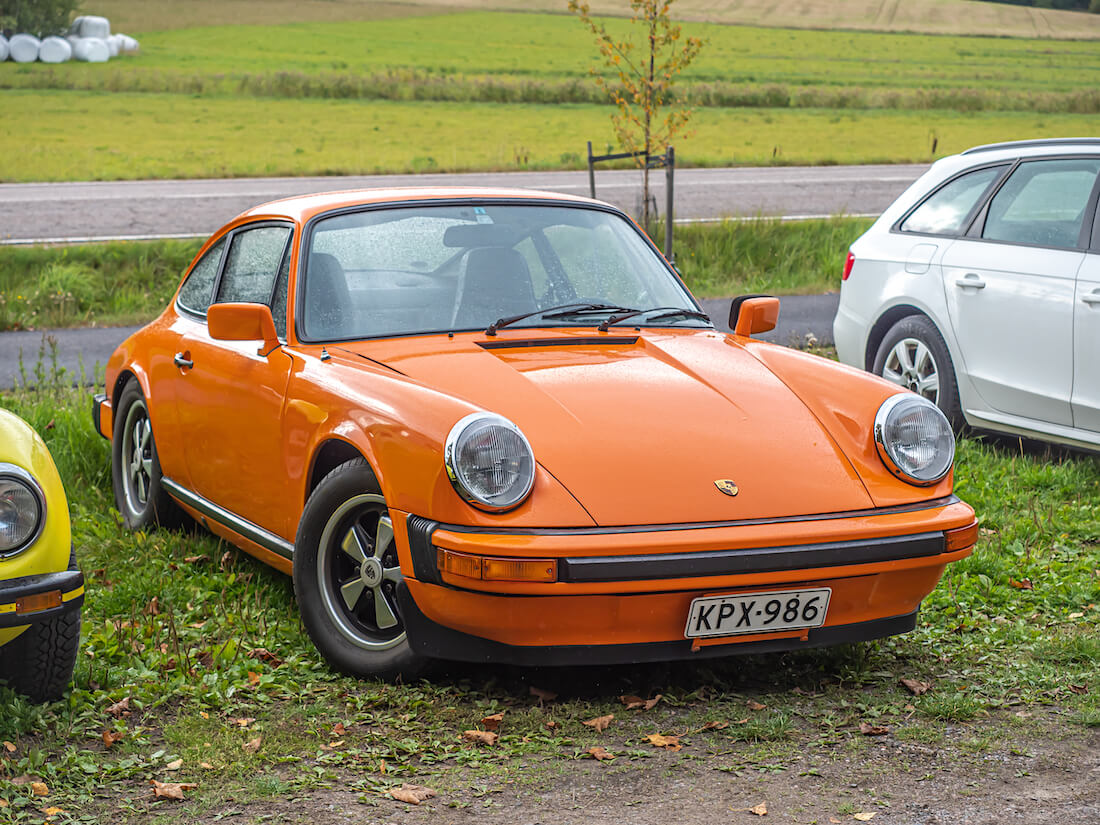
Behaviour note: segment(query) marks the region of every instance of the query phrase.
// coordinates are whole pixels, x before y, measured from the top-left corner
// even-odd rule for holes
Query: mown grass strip
[[[197,783],[184,814],[192,820],[329,785],[349,788],[370,802],[407,779],[429,783],[454,799],[475,796],[484,781],[508,781],[520,764],[529,779],[564,770],[590,746],[601,745],[638,770],[657,753],[643,738],[654,731],[678,732],[688,756],[720,770],[782,770],[809,752],[825,760],[869,748],[859,723],[888,726],[897,741],[939,746],[938,763],[951,767],[958,742],[971,742],[980,755],[986,739],[1043,737],[1056,726],[1059,738],[1079,736],[1100,717],[1100,574],[1100,466],[1094,458],[1042,450],[1021,451],[1016,442],[959,442],[957,491],[976,507],[983,524],[975,556],[954,565],[925,605],[916,632],[853,647],[676,665],[539,671],[490,666],[452,666],[418,685],[390,685],[339,678],[324,666],[299,625],[289,580],[201,532],[126,532],[111,507],[108,445],[90,429],[88,393],[72,389],[68,375],[54,374],[35,391],[0,395],[0,405],[26,417],[48,441],[70,496],[76,551],[89,580],[82,649],[72,693],[62,702],[38,708],[0,687],[0,737],[15,749],[1,753],[0,793],[13,819],[40,820],[47,805],[60,807],[92,822],[146,821],[155,815],[149,780]],[[485,749],[462,739],[484,716],[506,710],[498,746]],[[665,697],[645,715],[624,712],[619,694]],[[614,712],[615,726],[599,735],[582,722]],[[900,677],[928,683],[931,691],[915,698],[899,685]],[[36,797],[25,779],[28,775],[48,784],[50,798]],[[555,701],[532,697],[531,686],[559,694]]]
[[[10,91],[0,94],[6,122],[20,127],[0,130],[0,182],[117,179],[371,174],[378,173],[582,168],[586,140],[599,149],[615,144],[605,106],[361,101],[279,100],[187,97],[174,95]],[[678,161],[689,166],[919,162],[982,143],[1019,138],[1074,136],[1094,131],[1094,115],[928,111],[921,112],[796,109],[705,109],[699,110],[693,120],[694,135],[676,143]]]
[[[51,247],[0,247],[0,330],[140,324],[148,321],[164,308],[203,240],[188,241],[123,242]],[[868,219],[843,218],[789,222],[763,218],[757,220],[677,226],[675,237],[678,265],[687,284],[698,297],[726,297],[749,292],[770,292],[774,294],[813,294],[837,289],[839,269],[849,244],[871,223]],[[663,230],[658,229],[653,236],[663,239]]]

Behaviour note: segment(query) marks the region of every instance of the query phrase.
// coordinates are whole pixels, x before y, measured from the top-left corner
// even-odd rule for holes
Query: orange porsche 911
[[[906,632],[948,563],[970,554],[978,532],[972,509],[952,494],[953,432],[941,412],[928,400],[863,372],[749,337],[774,326],[779,306],[775,298],[736,299],[731,310],[732,335],[717,331],[659,251],[623,212],[593,200],[519,190],[409,189],[329,193],[275,201],[248,211],[214,234],[197,255],[167,310],[113,353],[94,410],[95,427],[112,442],[117,509],[132,529],[173,522],[183,514],[292,577],[304,624],[318,649],[336,669],[362,676],[411,676],[432,660],[492,661],[534,665],[643,662],[805,648]]]

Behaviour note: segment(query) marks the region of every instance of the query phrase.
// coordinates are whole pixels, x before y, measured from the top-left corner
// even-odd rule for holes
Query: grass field
[[[165,307],[202,240],[164,241],[25,248],[0,247],[0,331],[84,326],[133,325],[148,322]],[[699,297],[726,297],[743,293],[802,294],[820,293],[837,288],[839,268],[849,245],[868,227],[870,220],[841,218],[787,223],[771,220],[678,226],[675,239],[679,266],[690,289]],[[654,234],[663,239],[663,229]]]
[[[692,767],[751,776],[826,768],[840,760],[922,759],[928,782],[958,770],[976,779],[987,775],[988,759],[1018,759],[1051,737],[1081,743],[1100,722],[1100,467],[1094,459],[962,440],[956,465],[957,493],[976,507],[983,528],[975,555],[950,567],[942,584],[926,602],[916,632],[880,642],[818,651],[676,665],[554,670],[465,665],[448,667],[428,681],[397,686],[337,677],[324,666],[300,626],[289,580],[201,532],[125,532],[111,509],[108,445],[89,426],[90,397],[61,374],[35,392],[0,395],[0,405],[26,417],[46,438],[70,495],[75,549],[89,580],[80,660],[71,696],[41,709],[0,687],[0,766],[0,822],[38,822],[54,807],[50,822],[128,822],[265,821],[276,803],[301,807],[316,793],[349,792],[368,821],[407,821],[384,795],[405,780],[439,789],[438,806],[470,807],[471,815],[498,793],[525,794],[579,768],[585,750],[598,744],[618,758],[607,768],[623,779],[639,771],[690,779]],[[506,712],[499,743],[486,749],[462,738],[485,715]],[[153,798],[150,781],[194,783],[182,804]],[[656,695],[663,701],[645,714],[625,713],[619,694]],[[655,731],[677,734],[684,749],[678,755],[655,750],[643,737]],[[913,697],[898,684],[901,677],[928,683],[931,691]],[[615,713],[615,724],[601,735],[582,722]],[[860,723],[884,726],[889,736],[861,736]],[[883,787],[874,808],[889,815],[890,791]],[[529,694],[531,686],[559,695],[545,702]],[[855,809],[844,803],[831,812],[848,821]],[[46,797],[35,795],[31,781],[44,782]]]
[[[733,3],[710,0],[678,0],[674,6],[676,17],[691,21],[808,29],[837,29],[1021,37],[1084,39],[1100,37],[1100,20],[1095,15],[966,0],[908,0],[904,3],[875,0],[739,0]],[[116,30],[135,33],[221,24],[265,24],[275,20],[286,22],[353,21],[453,10],[481,9],[563,13],[564,4],[558,0],[407,0],[387,3],[367,0],[216,0],[97,0],[96,11],[111,18]],[[622,0],[595,0],[590,4],[597,14],[624,14]]]
[[[583,168],[584,141],[591,140],[598,151],[613,140],[606,107],[594,105],[487,104],[200,98],[172,95],[9,92],[0,96],[6,111],[0,125],[0,182],[146,178],[264,176]],[[709,109],[696,114],[693,137],[677,142],[677,154],[685,165],[819,164],[926,161],[937,155],[958,151],[976,144],[1022,137],[1063,136],[1095,131],[1095,115],[931,111],[776,109]]]

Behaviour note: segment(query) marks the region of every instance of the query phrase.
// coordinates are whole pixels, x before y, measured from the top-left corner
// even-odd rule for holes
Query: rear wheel
[[[964,423],[957,386],[955,371],[946,345],[939,331],[929,319],[921,315],[912,315],[901,319],[890,328],[880,344],[874,361],[873,372],[890,381],[923,396],[937,405],[957,431]]]
[[[396,601],[396,586],[402,579],[389,512],[370,466],[358,457],[335,468],[318,485],[307,502],[296,539],[293,574],[295,590],[304,625],[317,648],[334,668],[354,676],[388,678],[415,676],[425,668],[426,660],[411,651]]]
[[[177,527],[183,523],[184,515],[162,486],[162,475],[146,401],[137,380],[130,380],[120,395],[114,422],[112,445],[112,479],[116,505],[127,527],[136,530],[157,524],[167,527]]]

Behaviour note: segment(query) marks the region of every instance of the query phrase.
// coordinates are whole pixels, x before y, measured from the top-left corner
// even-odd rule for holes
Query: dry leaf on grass
[[[177,771],[181,769],[183,765],[183,758],[167,763],[164,768],[168,771]]]
[[[888,734],[890,732],[888,726],[875,725],[865,722],[861,722],[859,726],[860,733],[866,736],[879,736]]]
[[[204,761],[199,763],[199,767],[205,770],[213,770],[214,766],[210,763]]]
[[[756,711],[760,711],[766,709],[766,705],[751,699],[747,701],[747,705],[751,710]]]
[[[65,813],[64,809],[54,806],[50,806],[45,809],[44,813],[47,817],[51,817],[55,816],[59,814]]]
[[[248,681],[251,686],[257,686],[260,681],[260,676],[258,673],[251,671],[247,671],[247,677]]]
[[[536,697],[540,702],[549,702],[554,700],[557,698],[557,694],[551,691],[545,690],[534,686],[530,686],[529,691],[530,695]]]
[[[404,783],[398,788],[393,788],[388,791],[389,795],[395,800],[409,804],[418,805],[422,802],[437,795],[436,791],[432,789],[414,784]]]
[[[616,757],[601,746],[593,746],[585,751],[581,756],[593,758],[599,761],[607,761],[612,760]]]
[[[932,686],[930,683],[923,682],[916,680],[903,678],[898,681],[902,685],[914,696],[919,696],[928,692]]]
[[[545,724],[546,729],[550,730],[554,730],[558,727],[558,723],[552,720],[548,720]]]
[[[853,814],[853,819],[858,821],[865,822],[869,821],[875,817],[876,813],[874,812],[861,812]]]
[[[347,730],[343,723],[339,722],[333,726],[333,733],[338,736],[343,736],[347,734]]]
[[[615,719],[614,714],[610,714],[599,717],[581,723],[592,728],[598,732],[603,732],[610,724]]]
[[[255,722],[255,718],[247,717],[241,717],[239,718],[229,718],[229,722],[236,725],[241,728],[247,728]]]
[[[177,800],[184,800],[184,791],[191,790],[198,786],[194,783],[164,783],[151,779],[150,782],[153,787],[155,798],[163,798]]]
[[[1033,590],[1033,585],[1030,579],[1017,580],[1010,578],[1010,585],[1015,588],[1023,590]]]
[[[9,807],[10,803],[6,799],[0,798],[0,809],[6,808]]]
[[[1068,687],[1071,692],[1075,694],[1082,695],[1087,694],[1090,690],[1086,684],[1070,684]]]
[[[249,657],[262,661],[271,665],[277,667],[284,663],[284,660],[272,653],[265,648],[256,648],[250,651]]]
[[[643,699],[634,695],[622,695],[618,698],[625,705],[627,710],[650,710],[660,702],[663,697],[660,693],[650,699]]]
[[[157,596],[154,596],[149,602],[143,612],[147,615],[155,616],[160,614],[159,605],[159,600]]]
[[[728,727],[730,723],[723,721],[707,721],[700,730],[721,730]]]
[[[658,734],[651,734],[646,736],[646,740],[655,747],[661,748],[671,751],[679,751],[682,747],[677,736],[669,736]]]
[[[762,803],[757,805],[750,809],[752,813],[758,816],[767,816],[767,810],[766,803]]]
[[[3,744],[4,749],[10,753],[14,753],[17,749],[15,744],[9,741],[4,741]]]
[[[124,733],[120,731],[112,731],[104,729],[101,734],[101,737],[105,747],[110,748],[124,737]]]
[[[117,717],[128,714],[130,706],[130,697],[128,696],[109,706],[106,711],[110,715]]]
[[[36,781],[30,783],[31,785],[32,794],[36,796],[40,796],[44,797],[49,795],[49,790],[47,784],[43,782]]]
[[[489,731],[494,731],[498,730],[502,722],[504,715],[504,711],[483,717],[481,721],[482,726]]]
[[[468,730],[463,732],[463,738],[469,741],[489,746],[495,746],[500,735],[492,731],[472,730]]]
[[[257,737],[251,740],[250,740],[242,745],[243,750],[249,753],[257,753],[262,743],[262,737]]]
[[[195,564],[201,561],[204,561],[208,559],[208,557],[204,555],[195,555],[193,556],[188,556],[184,558],[185,563],[190,564]]]

